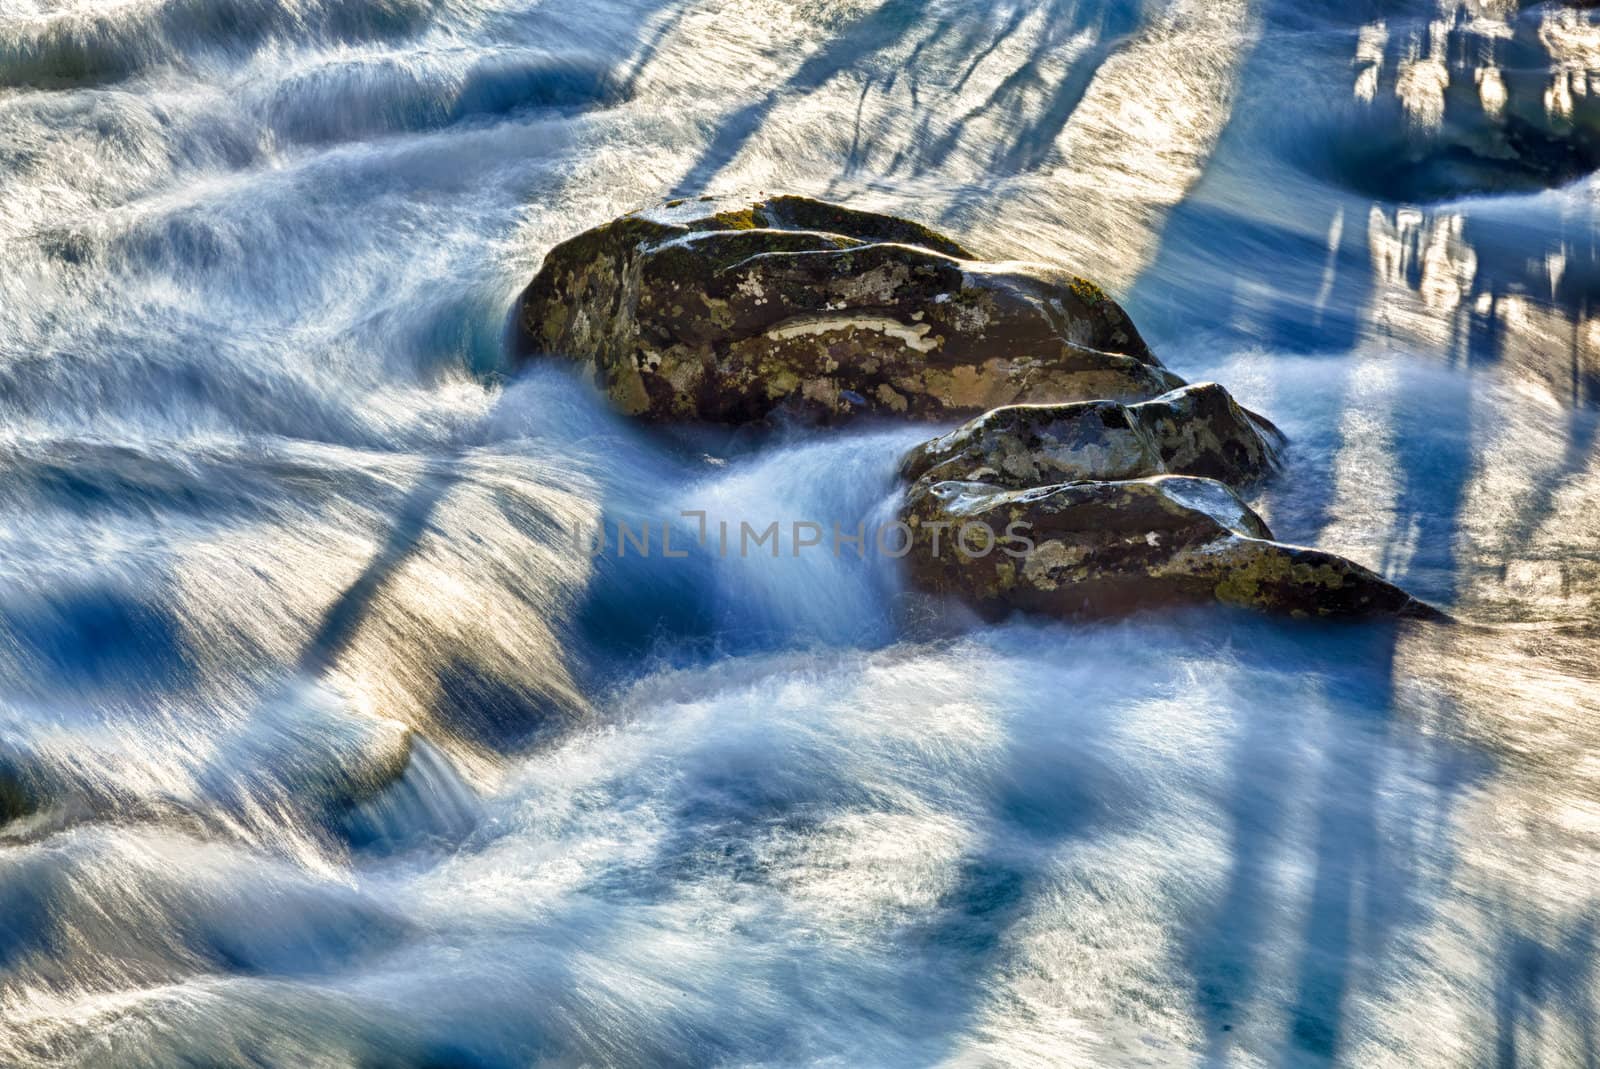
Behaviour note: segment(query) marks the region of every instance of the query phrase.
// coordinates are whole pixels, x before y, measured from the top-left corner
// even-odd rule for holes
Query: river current
[[[1600,344],[1597,197],[1600,12],[1492,0],[0,0],[0,1067],[1024,1066],[1600,1066]],[[504,335],[512,300],[557,240],[670,195],[805,193],[918,218],[994,258],[1064,262],[1120,298],[1167,365],[1192,381],[1216,379],[1289,434],[1287,469],[1255,501],[1280,538],[1346,553],[1453,613],[1460,623],[1323,625],[1201,610],[1074,624],[930,617],[906,596],[893,561],[839,554],[595,554],[574,534],[625,521],[869,522],[892,506],[896,459],[926,427],[715,435],[631,426],[560,366],[514,367]]]

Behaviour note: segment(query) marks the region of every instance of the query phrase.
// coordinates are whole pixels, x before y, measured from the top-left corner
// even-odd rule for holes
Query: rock
[[[1214,602],[1314,616],[1432,612],[1374,573],[1330,553],[1276,543],[1266,525],[1234,492],[1275,469],[1282,436],[1268,421],[1243,409],[1216,383],[1188,386],[1161,365],[1120,307],[1090,282],[1042,265],[981,263],[964,247],[915,223],[791,196],[754,202],[679,201],[590,230],[553,249],[515,308],[519,356],[555,355],[580,361],[618,408],[646,420],[751,424],[782,416],[832,423],[871,413],[930,420],[978,417],[914,451],[903,460],[911,579],[923,591],[957,596],[990,616],[1021,609],[1064,617],[1183,602]]]
[[[0,738],[0,842],[18,837],[52,801],[49,786],[31,758],[31,752],[13,740]]]
[[[749,203],[682,201],[603,225],[554,248],[516,306],[517,350],[522,358],[551,354],[581,361],[618,408],[646,420],[750,424],[781,413],[829,423],[872,412],[929,420],[961,418],[1009,404],[1097,399],[1144,401],[1183,384],[1153,356],[1124,311],[1091,282],[1043,265],[980,263],[962,246],[913,222],[790,196]]]
[[[1348,617],[1380,614],[1435,615],[1434,611],[1364,567],[1327,552],[1275,542],[1265,523],[1222,482],[1204,478],[1164,475],[1141,479],[1063,484],[1009,491],[986,483],[921,480],[909,492],[903,517],[915,534],[907,559],[914,584],[930,593],[957,596],[988,618],[1020,610],[1062,617],[1109,614],[1162,605],[1211,602],[1313,617]]]
[[[38,801],[34,792],[17,769],[10,767],[0,754],[0,829],[8,824],[31,814],[38,808]]]
[[[1127,480],[1168,473],[1205,476],[1240,487],[1274,470],[1282,436],[1269,422],[1240,408],[1221,385],[1205,383],[1180,388],[1148,402],[1128,406],[1114,401],[1006,407],[991,411],[909,453],[902,463],[900,472],[909,482],[924,478],[984,483],[1013,490],[1083,480]]]

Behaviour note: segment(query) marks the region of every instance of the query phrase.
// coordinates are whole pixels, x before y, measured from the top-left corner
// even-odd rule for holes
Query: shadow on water
[[[866,102],[873,90],[890,91],[903,79],[920,119],[912,148],[897,155],[888,165],[889,172],[924,176],[938,173],[958,151],[982,141],[988,156],[985,179],[1037,170],[1055,159],[1056,144],[1100,67],[1143,22],[1150,4],[1129,0],[1051,0],[1043,5],[1020,5],[997,25],[990,10],[977,8],[945,16],[925,29],[926,6],[916,0],[890,0],[849,24],[801,65],[783,85],[724,119],[704,152],[675,186],[672,196],[689,196],[704,191],[735,159],[784,100],[816,91],[835,78],[848,74],[862,81],[851,146],[834,184],[863,168],[870,137],[861,124]],[[938,99],[960,92],[985,60],[1010,42],[1034,14],[1044,28],[1011,72],[986,98],[938,132],[943,117],[932,96],[922,99],[923,65],[952,68],[953,85],[935,84]],[[887,71],[875,72],[872,65],[915,37],[908,56]],[[1085,44],[1057,79],[1041,72],[1079,41]]]
[[[1521,931],[1528,918],[1519,918],[1509,903],[1503,906],[1507,924],[1495,949],[1493,1069],[1511,1069],[1534,1064],[1557,1064],[1545,1061],[1553,1044],[1545,1026],[1562,1022],[1552,1018],[1551,1007],[1570,1006],[1575,1012],[1566,1035],[1559,1037],[1561,1063],[1580,1069],[1596,1069],[1600,1064],[1600,1039],[1594,1009],[1597,985],[1595,915],[1593,911],[1558,945],[1552,946]]]
[[[982,817],[978,841],[956,865],[954,879],[926,919],[918,923],[907,938],[929,964],[907,979],[906,1002],[924,1007],[949,1023],[943,1033],[952,1046],[973,1035],[984,1005],[1017,953],[1006,941],[1028,917],[1041,896],[1061,879],[1055,865],[1068,844],[1112,835],[1140,820],[1139,791],[1123,780],[1109,754],[1109,740],[1121,711],[1115,701],[1100,704],[1063,695],[1056,703],[1047,701],[1010,726],[1007,745],[977,795]],[[1052,744],[1051,722],[1070,722],[1070,745]]]
[[[1264,718],[1248,719],[1232,746],[1229,764],[1234,787],[1223,802],[1229,846],[1230,868],[1225,888],[1209,920],[1199,921],[1184,953],[1184,964],[1194,979],[1196,1012],[1205,1027],[1206,1065],[1222,1067],[1241,1011],[1256,992],[1258,969],[1254,954],[1270,930],[1270,919],[1264,905],[1271,897],[1271,867],[1274,845],[1282,832],[1284,795],[1290,766],[1282,732]]]
[[[1348,1002],[1363,966],[1386,953],[1390,925],[1403,924],[1422,910],[1414,885],[1420,877],[1418,858],[1385,847],[1382,792],[1390,750],[1383,740],[1413,728],[1396,723],[1397,630],[1374,626],[1333,637],[1315,649],[1334,708],[1315,753],[1319,768],[1314,784],[1297,785],[1286,777],[1289,739],[1298,730],[1253,720],[1232,744],[1233,789],[1226,798],[1230,858],[1228,878],[1210,921],[1199,926],[1184,955],[1194,981],[1195,1010],[1206,1024],[1206,1064],[1226,1066],[1234,1046],[1280,1050],[1279,1064],[1345,1064],[1351,1043]],[[1256,158],[1261,132],[1235,115],[1218,144],[1212,170],[1168,217],[1158,258],[1136,287],[1131,305],[1154,308],[1149,321],[1158,334],[1181,319],[1192,329],[1195,308],[1203,308],[1213,330],[1282,352],[1346,354],[1357,344],[1379,295],[1364,217],[1366,208],[1337,195],[1302,197],[1295,205],[1292,228],[1262,213],[1251,219],[1228,206],[1226,161]],[[1453,597],[1456,538],[1472,463],[1468,407],[1452,392],[1443,398],[1405,398],[1390,415],[1396,514],[1380,566],[1400,583],[1424,580],[1419,592],[1439,600]],[[1236,1032],[1260,990],[1258,955],[1281,910],[1271,873],[1289,802],[1309,787],[1314,820],[1311,894],[1299,932],[1285,1032],[1278,1040]],[[1335,491],[1331,470],[1298,485],[1292,526],[1311,535],[1332,522]],[[1435,806],[1417,831],[1433,844],[1430,864],[1448,864],[1450,798],[1459,785],[1440,781]],[[1248,102],[1276,81],[1283,56],[1257,49],[1243,70],[1240,96]],[[1326,399],[1329,411],[1343,413],[1354,403],[1347,360]],[[1268,5],[1263,15],[1269,27],[1303,23],[1302,5],[1292,1]],[[1458,331],[1458,344],[1478,353],[1494,350],[1494,339]],[[1288,660],[1303,661],[1310,651],[1301,649]],[[1327,84],[1338,84],[1340,73],[1327,72]]]
[[[309,677],[319,676],[335,664],[354,639],[386,583],[402,568],[429,529],[434,511],[457,479],[452,469],[436,465],[424,472],[396,510],[394,523],[390,528],[381,547],[361,573],[334,601],[305,646],[298,663],[299,672]]]
[[[690,12],[690,7],[685,5],[667,15],[661,17],[647,39],[625,63],[621,65],[614,76],[619,87],[619,94],[622,99],[632,99],[646,70],[659,54],[662,47],[682,25]]]
[[[181,628],[171,615],[171,591],[139,589],[122,578],[105,577],[64,582],[44,596],[17,596],[0,599],[0,628],[10,646],[38,673],[30,678],[10,680],[6,689],[23,695],[33,691],[46,698],[58,688],[103,694],[181,687],[192,677],[195,654]]]
[[[1349,1000],[1359,981],[1368,995],[1398,925],[1424,921],[1431,892],[1423,883],[1440,880],[1450,864],[1452,798],[1485,772],[1477,760],[1419,740],[1409,716],[1397,715],[1392,685],[1396,625],[1307,625],[1257,638],[1238,652],[1244,663],[1280,673],[1284,664],[1299,664],[1297,685],[1287,688],[1275,713],[1246,717],[1229,748],[1230,789],[1222,799],[1229,861],[1222,894],[1194,920],[1180,959],[1193,977],[1195,1012],[1204,1026],[1204,1065],[1228,1066],[1237,1047],[1257,1057],[1276,1049],[1275,1065],[1348,1064]],[[1296,938],[1282,942],[1297,909],[1281,878],[1301,812],[1310,816],[1311,884]],[[1431,767],[1429,804],[1412,809],[1414,798],[1395,799],[1388,785],[1414,759]],[[1282,1007],[1260,1006],[1270,995],[1263,976],[1281,946],[1292,974]],[[1307,761],[1315,772],[1310,783],[1296,777]],[[1281,1020],[1284,1032],[1276,1036],[1261,1033]]]
[[[1370,252],[1362,228],[1336,196],[1294,187],[1273,195],[1294,197],[1291,212],[1262,212],[1252,189],[1245,198],[1234,195],[1235,176],[1278,166],[1270,147],[1263,157],[1261,121],[1250,112],[1278,106],[1272,99],[1282,82],[1284,63],[1296,54],[1292,35],[1283,41],[1273,33],[1304,29],[1306,6],[1302,0],[1267,0],[1259,15],[1266,29],[1241,66],[1233,109],[1200,178],[1163,221],[1157,255],[1134,284],[1128,300],[1147,336],[1159,337],[1196,328],[1293,352],[1347,352],[1359,338],[1358,310],[1367,305],[1372,289]],[[1329,65],[1320,76],[1335,86],[1347,77],[1346,67],[1312,53],[1305,62]],[[1326,30],[1323,18],[1313,18],[1313,26]]]
[[[1028,54],[985,100],[963,115],[917,159],[914,173],[923,174],[939,171],[966,138],[975,121],[997,115],[1025,115],[1029,117],[1006,131],[1005,140],[995,147],[988,174],[1010,175],[1034,171],[1055,161],[1057,142],[1102,65],[1125,44],[1144,19],[1147,4],[1123,2],[1087,3],[1082,0],[1054,0],[1043,9],[1045,29]],[[1079,38],[1087,42],[1081,54],[1074,56],[1067,70],[1053,82],[1041,73]],[[1016,31],[1015,21],[997,31],[990,49],[997,49]],[[1033,93],[1043,94],[1043,106],[1024,108]],[[976,62],[963,77],[962,84],[976,68]]]
[[[849,25],[820,50],[806,59],[782,87],[774,89],[724,120],[707,148],[673,189],[672,196],[688,196],[702,192],[734,160],[748,141],[757,134],[771,113],[787,96],[814,91],[835,77],[854,68],[871,57],[895,47],[920,25],[926,7],[922,0],[886,0],[879,7]]]
[[[1373,918],[1368,908],[1377,902],[1392,910],[1396,898],[1385,892],[1396,877],[1378,864],[1378,786],[1381,771],[1376,765],[1383,748],[1363,744],[1365,731],[1382,734],[1388,726],[1394,696],[1384,686],[1393,676],[1393,636],[1377,633],[1373,637],[1371,670],[1380,684],[1376,692],[1358,696],[1370,712],[1371,723],[1347,722],[1335,725],[1321,756],[1322,770],[1312,805],[1317,815],[1313,849],[1315,855],[1312,894],[1302,934],[1302,946],[1288,1038],[1291,1048],[1334,1063],[1339,1057],[1345,1029],[1345,1006],[1361,941],[1358,917]],[[1381,932],[1368,935],[1376,950],[1382,946]]]

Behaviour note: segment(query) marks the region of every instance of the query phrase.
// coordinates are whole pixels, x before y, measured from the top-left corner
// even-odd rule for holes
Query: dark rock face
[[[1141,479],[1049,485],[1027,490],[1003,490],[989,484],[922,480],[909,491],[903,517],[916,534],[908,559],[912,581],[926,592],[956,596],[985,616],[998,617],[1019,610],[1064,617],[1104,615],[1169,604],[1214,602],[1299,616],[1423,615],[1430,611],[1403,591],[1359,565],[1324,551],[1276,543],[1262,520],[1223,483],[1209,479],[1167,475]]]
[[[1269,421],[1242,409],[1219,384],[1185,385],[1152,354],[1122,309],[1090,282],[1041,265],[980,263],[962,246],[915,223],[790,196],[753,202],[680,201],[591,230],[553,249],[516,307],[519,356],[557,355],[581,361],[616,407],[644,420],[753,424],[781,415],[828,423],[872,413],[928,420],[978,417],[913,451],[902,463],[911,581],[925,592],[959,598],[989,616],[1020,609],[1065,617],[1184,602],[1215,602],[1314,617],[1432,612],[1366,568],[1322,551],[1280,544],[1236,491],[1276,470],[1282,437]]]
[[[1183,384],[1153,356],[1124,311],[1091,282],[1042,265],[981,263],[953,241],[911,222],[789,196],[730,207],[713,201],[675,202],[653,213],[629,215],[554,248],[516,306],[519,355],[564,355],[589,365],[600,387],[622,411],[652,421],[758,422],[780,412],[826,423],[872,412],[932,420],[969,416],[1006,404],[1092,399],[1145,400]]]
[[[34,792],[18,770],[14,768],[0,754],[0,828],[35,811],[39,805]]]
[[[1242,486],[1267,474],[1275,467],[1282,436],[1270,423],[1242,409],[1219,384],[1205,383],[1184,387],[1147,402],[1128,406],[1114,401],[1007,407],[991,411],[911,452],[902,463],[902,475],[909,481],[924,479],[981,482],[1004,488],[1019,489],[1061,482],[1128,479],[1160,474],[1199,475]]]
[[[912,451],[902,460],[901,475],[911,483],[901,517],[913,532],[908,562],[912,583],[928,593],[955,596],[989,617],[1020,610],[1059,616],[1100,615],[1165,604],[1213,602],[1302,616],[1425,615],[1433,611],[1361,565],[1319,550],[1281,544],[1235,490],[1275,470],[1281,435],[1269,423],[1243,409],[1217,384],[1199,384],[1132,406],[1109,401],[1000,408]]]

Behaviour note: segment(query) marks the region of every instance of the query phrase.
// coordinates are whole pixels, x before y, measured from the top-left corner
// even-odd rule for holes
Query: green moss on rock
[[[955,597],[990,617],[1020,610],[1061,617],[1109,614],[1168,605],[1216,603],[1299,616],[1431,615],[1433,611],[1369,570],[1333,554],[1274,542],[1267,526],[1228,486],[1211,479],[1169,475],[1114,481],[1066,483],[1011,491],[986,483],[942,481],[930,474],[912,485],[901,516],[915,534],[906,565],[913,584],[928,593]],[[982,555],[966,554],[952,539],[952,533],[968,523],[1002,535],[1017,530],[1031,545]]]
[[[757,202],[678,201],[598,227],[557,246],[517,302],[517,350],[523,358],[552,355],[581,361],[618,408],[646,420],[738,423],[761,422],[777,412],[830,423],[869,414],[930,420],[973,415],[995,406],[1104,397],[1145,400],[1182,383],[1154,357],[1120,309],[1107,299],[1088,304],[1070,289],[1071,277],[1044,266],[979,264],[961,245],[914,222],[797,197],[776,197]]]

